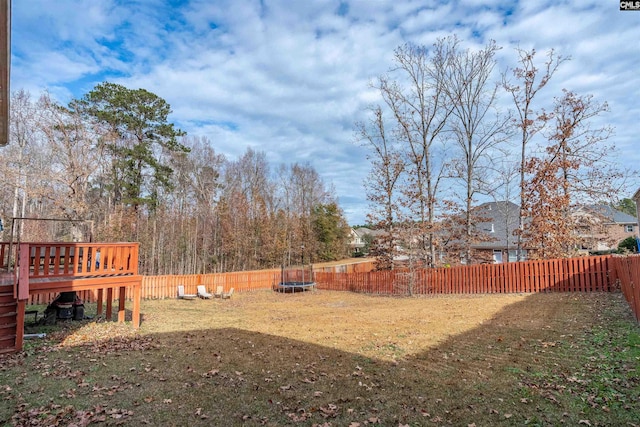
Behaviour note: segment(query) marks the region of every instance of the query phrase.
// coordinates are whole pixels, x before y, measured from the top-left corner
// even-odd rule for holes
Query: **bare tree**
[[[205,138],[196,139],[189,145],[191,151],[188,157],[191,165],[189,169],[190,179],[190,185],[193,190],[196,203],[197,232],[195,237],[200,242],[195,246],[199,248],[197,272],[214,271],[219,268],[220,251],[219,238],[219,218],[216,211],[221,192],[221,179],[226,161],[225,156],[216,153],[212,146],[211,141]]]
[[[236,161],[231,162],[227,165],[223,181],[223,189],[220,202],[223,237],[223,243],[233,270],[243,270],[256,268],[260,263],[259,247],[261,240],[265,238],[261,232],[262,223],[265,219],[263,215],[265,199],[269,190],[269,167],[264,153],[248,149],[244,155]]]
[[[293,208],[293,221],[294,239],[291,243],[293,253],[298,254],[301,262],[313,262],[320,247],[314,236],[313,226],[312,221],[314,209],[319,205],[333,201],[323,182],[315,169],[308,164],[296,164],[292,164],[290,181],[291,185],[290,191],[292,196]],[[294,255],[294,259],[299,258]]]
[[[556,54],[553,49],[547,52],[547,58],[541,71],[537,68],[535,58],[536,53],[535,48],[529,51],[519,48],[517,50],[519,66],[511,69],[516,83],[512,82],[504,73],[502,80],[503,87],[511,95],[516,113],[515,125],[520,129],[520,203],[519,230],[523,230],[523,223],[525,215],[526,195],[526,176],[525,165],[528,159],[527,148],[530,141],[545,125],[550,117],[542,110],[534,110],[533,101],[540,90],[545,87],[558,68],[567,58]],[[522,252],[522,236],[517,234],[517,261],[521,260]]]
[[[491,82],[495,62],[495,53],[499,49],[493,40],[479,51],[461,51],[457,49],[449,57],[444,84],[448,100],[453,107],[450,128],[462,155],[454,164],[453,170],[456,177],[462,180],[466,189],[464,201],[465,232],[463,236],[464,248],[464,262],[472,263],[472,245],[479,237],[475,231],[475,223],[483,220],[473,217],[473,208],[475,193],[487,191],[487,167],[491,162],[490,153],[495,146],[504,142],[509,136],[508,130],[510,118],[499,113],[496,108],[498,84]]]
[[[35,110],[29,93],[21,90],[12,94],[10,117],[11,120],[10,137],[12,153],[7,153],[6,159],[12,159],[12,164],[7,164],[4,174],[5,178],[12,177],[13,182],[7,182],[4,184],[13,187],[13,207],[12,211],[13,217],[24,217],[26,208],[29,179],[27,172],[28,167],[26,163],[29,157],[29,144],[33,142],[36,130],[35,121]],[[20,235],[13,235],[12,239],[20,238]],[[19,230],[14,230],[15,234]]]
[[[80,115],[58,104],[46,92],[41,97],[38,103],[41,114],[39,125],[46,139],[48,156],[51,163],[50,173],[51,185],[58,187],[50,193],[50,199],[52,206],[66,218],[71,220],[78,219],[89,219],[90,207],[87,195],[92,184],[91,180],[94,176],[102,157],[102,151],[96,143],[97,137]],[[73,240],[81,240],[83,231],[73,227],[71,231]]]
[[[386,131],[382,109],[378,107],[372,108],[373,116],[367,124],[361,123],[357,124],[358,132],[358,139],[372,151],[367,157],[371,161],[372,167],[366,183],[367,193],[367,198],[371,203],[371,210],[367,217],[369,222],[384,232],[372,242],[370,253],[376,257],[376,268],[381,269],[392,269],[394,258],[396,254],[395,235],[395,227],[399,219],[398,185],[405,168],[405,164],[400,153],[393,140]]]
[[[496,156],[491,164],[491,173],[494,178],[493,185],[488,192],[494,201],[495,205],[504,221],[501,228],[505,232],[500,238],[504,238],[506,254],[506,263],[511,260],[512,245],[515,244],[516,236],[512,233],[518,228],[520,209],[518,204],[513,202],[518,193],[517,189],[519,182],[516,182],[518,177],[520,168],[518,162],[513,159],[509,150],[504,147],[500,147],[498,151],[499,155]]]
[[[416,242],[415,249],[427,265],[435,266],[436,252],[435,242],[439,184],[442,177],[445,164],[443,153],[436,150],[435,144],[440,138],[453,107],[447,100],[445,89],[446,68],[458,45],[457,38],[439,39],[431,48],[407,44],[396,49],[395,54],[395,64],[390,73],[395,79],[388,76],[380,77],[377,87],[394,119],[393,134],[404,151],[406,179],[402,188],[402,205],[406,209],[404,223],[411,224],[411,228],[416,230],[415,238]]]
[[[10,145],[3,149],[2,164],[3,175],[0,179],[5,187],[13,189],[11,201],[13,217],[25,217],[31,214],[43,215],[47,208],[46,200],[42,197],[47,195],[46,189],[49,183],[48,174],[51,165],[46,155],[46,146],[43,142],[40,123],[41,110],[37,103],[32,100],[30,93],[22,90],[13,93],[10,106]],[[14,230],[13,239],[25,238],[29,239],[48,236],[47,231],[43,229],[35,229],[42,225],[31,222],[19,224]],[[32,227],[31,231],[27,230],[22,226]]]

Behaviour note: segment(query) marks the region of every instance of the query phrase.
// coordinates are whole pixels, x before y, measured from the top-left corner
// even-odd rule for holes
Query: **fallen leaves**
[[[0,402],[11,409],[6,413],[0,408],[0,424],[80,426],[99,424],[159,425],[162,416],[171,418],[166,424],[199,426],[239,424],[372,427],[378,425],[403,427],[411,425],[463,425],[469,427],[504,424],[555,425],[606,425],[603,420],[623,421],[638,410],[636,360],[626,356],[635,350],[603,333],[596,353],[585,352],[593,326],[573,320],[564,331],[555,321],[566,314],[562,309],[552,311],[555,317],[540,319],[538,313],[529,314],[526,302],[505,310],[498,321],[487,320],[481,328],[460,337],[452,334],[435,348],[425,348],[416,356],[407,355],[393,361],[378,357],[384,349],[363,347],[363,342],[408,344],[396,332],[386,330],[384,323],[375,323],[378,337],[354,340],[356,345],[347,350],[295,339],[272,329],[270,335],[258,330],[249,330],[249,320],[239,329],[237,323],[223,326],[212,310],[208,316],[199,316],[199,328],[212,317],[217,323],[210,329],[159,333],[151,338],[144,336],[109,337],[95,341],[89,333],[79,334],[63,346],[48,344],[23,356],[0,359]],[[190,313],[179,312],[163,307],[187,329]],[[295,310],[286,310],[287,315],[296,319],[296,331],[307,328],[306,317],[298,318]],[[545,296],[530,296],[530,300],[542,299],[546,306],[556,304]],[[337,327],[325,333],[331,343],[341,341],[333,332]],[[329,322],[318,312],[311,323]],[[50,399],[62,407],[39,406]],[[96,403],[116,409],[96,410]],[[168,317],[157,313],[156,318],[166,323]],[[274,310],[273,304],[265,304],[264,310]],[[421,339],[416,331],[411,339]],[[27,401],[32,406],[18,406]]]
[[[114,408],[108,409],[99,405],[90,410],[79,410],[70,405],[63,406],[58,404],[50,403],[48,405],[30,409],[25,405],[20,405],[11,420],[14,425],[40,427],[49,426],[64,425],[70,427],[84,427],[94,423],[104,422],[109,419],[118,421],[134,415],[133,411],[124,409]]]
[[[201,419],[207,419],[210,417],[204,413],[203,408],[196,408],[195,413],[195,415]]]
[[[320,407],[320,412],[322,416],[326,418],[329,417],[335,417],[338,415],[338,411],[339,409],[337,405],[329,403],[328,405]]]
[[[219,369],[212,369],[202,374],[202,377],[207,378],[211,378],[216,376],[220,373]]]

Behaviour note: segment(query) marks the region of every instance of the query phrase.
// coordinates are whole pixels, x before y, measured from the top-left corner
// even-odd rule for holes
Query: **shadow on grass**
[[[0,368],[0,384],[9,384],[0,391],[0,423],[10,423],[27,424],[26,420],[78,422],[79,417],[95,422],[160,425],[354,425],[561,425],[623,425],[637,421],[640,415],[640,393],[637,364],[640,342],[632,344],[628,338],[639,332],[620,294],[535,294],[506,307],[483,325],[448,339],[437,346],[396,362],[383,361],[323,346],[237,328],[206,329],[108,340],[86,345],[36,351],[26,356],[16,356]]]

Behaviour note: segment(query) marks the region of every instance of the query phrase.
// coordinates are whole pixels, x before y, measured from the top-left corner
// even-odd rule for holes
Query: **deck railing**
[[[137,275],[138,259],[138,243],[60,243],[34,242],[16,244],[18,255],[17,286],[16,295],[20,294],[20,298],[27,298],[30,304],[45,304],[51,301],[57,294],[57,290],[52,288],[56,286],[68,286],[71,280],[86,278],[113,278]],[[82,299],[89,302],[93,302],[99,297],[96,289],[89,289],[92,282],[84,281],[79,282],[76,289]],[[29,285],[28,290],[25,279],[28,278]],[[79,284],[86,283],[85,289]]]
[[[85,243],[29,243],[29,253],[20,253],[21,261],[23,257],[29,257],[30,278],[73,276],[96,276],[106,274],[132,274],[137,273],[137,258],[138,245],[131,243],[111,243],[107,244]]]

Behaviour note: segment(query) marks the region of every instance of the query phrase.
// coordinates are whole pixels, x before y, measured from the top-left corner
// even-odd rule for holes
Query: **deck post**
[[[102,315],[103,309],[103,307],[104,289],[100,288],[97,292],[97,313],[96,311],[97,316],[98,316]]]
[[[17,300],[16,326],[15,350],[21,351],[23,347],[24,333],[25,311],[26,304],[26,300]]]
[[[123,322],[125,321],[125,307],[126,291],[126,287],[122,286],[120,287],[119,288],[119,294],[118,299],[119,297],[118,306],[119,304],[118,311],[118,322],[122,323]]]
[[[17,289],[14,290],[14,297],[19,300],[27,300],[29,297],[29,276],[30,270],[29,266],[30,248],[28,243],[20,243],[19,250],[18,273],[18,278]]]
[[[113,288],[109,288],[107,289],[106,304],[106,313],[105,315],[106,319],[110,321],[112,318],[113,295]]]
[[[140,315],[141,291],[141,280],[133,288],[133,296],[132,319],[133,327],[138,328],[141,322]]]

